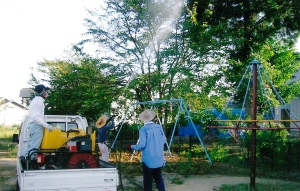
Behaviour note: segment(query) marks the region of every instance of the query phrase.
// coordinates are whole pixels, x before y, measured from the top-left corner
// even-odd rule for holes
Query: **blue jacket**
[[[166,138],[163,130],[161,125],[156,124],[152,121],[145,124],[144,125],[139,131],[139,143],[135,145],[131,145],[131,148],[135,150],[142,150],[142,162],[143,162],[150,168],[158,168],[163,166],[164,160],[164,145],[166,142]]]
[[[101,128],[98,128],[97,131],[98,135],[97,133],[97,142],[100,143],[105,143],[103,142],[107,141],[107,136],[106,132],[111,129],[115,126],[114,120],[111,121],[113,122],[110,122]]]

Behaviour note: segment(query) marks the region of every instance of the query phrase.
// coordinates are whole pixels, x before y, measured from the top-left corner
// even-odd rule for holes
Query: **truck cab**
[[[50,132],[46,129],[44,129],[44,133],[40,149],[57,149],[63,146],[67,146],[67,141],[77,136],[89,135],[91,139],[91,152],[96,150],[95,143],[96,145],[96,132],[93,132],[91,127],[89,127],[86,118],[78,115],[45,115],[45,122],[53,126],[54,128],[52,132]],[[29,117],[26,117],[22,123],[18,139],[19,143],[18,152],[18,157],[24,156],[27,148],[27,144],[29,139],[29,133],[27,128],[29,124]]]

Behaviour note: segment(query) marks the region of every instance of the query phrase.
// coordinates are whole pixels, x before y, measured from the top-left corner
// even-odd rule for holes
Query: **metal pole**
[[[251,165],[250,184],[250,190],[253,191],[255,190],[255,186],[256,168],[256,129],[253,129],[252,132],[252,136],[251,161]],[[258,60],[254,59],[250,64],[252,64],[253,68],[253,96],[252,105],[253,103],[252,112],[252,120],[258,120],[257,119],[257,64],[260,64]],[[257,122],[255,121],[253,121],[252,124],[253,128],[257,126]]]

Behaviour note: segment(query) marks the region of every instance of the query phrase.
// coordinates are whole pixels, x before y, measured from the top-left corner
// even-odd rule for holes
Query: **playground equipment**
[[[215,122],[221,123],[222,122],[232,122],[236,124],[233,126],[210,126],[209,128],[233,129],[236,135],[239,130],[252,130],[252,135],[251,139],[252,143],[251,152],[251,164],[250,185],[250,189],[255,190],[256,165],[256,130],[272,130],[295,129],[300,129],[296,122],[299,122],[293,114],[285,106],[286,113],[294,118],[291,120],[257,120],[257,82],[258,76],[262,84],[263,82],[264,84],[261,72],[263,68],[259,65],[261,64],[258,60],[254,59],[248,66],[242,78],[232,96],[230,102],[232,100],[248,71],[251,67],[252,74],[249,78],[246,94],[245,93],[242,110],[245,108],[246,99],[248,96],[248,91],[250,88],[250,83],[252,78],[252,105],[253,103],[252,110],[252,120],[245,120],[241,119],[241,114],[237,120],[218,120],[223,114],[223,112],[227,106],[223,110],[220,114]],[[270,128],[262,128],[257,124],[262,122],[268,122],[271,127],[271,122],[275,123],[288,122],[293,122],[297,127],[278,127],[280,126]],[[268,76],[267,74],[266,77],[269,83],[276,95],[278,100],[280,101],[281,105],[286,106],[286,105]],[[273,112],[272,107],[268,99],[267,100],[270,107],[273,118],[275,117]],[[251,123],[251,126],[247,126],[241,125],[246,122]],[[262,90],[266,96],[268,95],[267,91],[263,88]],[[256,75],[259,74],[259,76]]]
[[[188,120],[192,125],[202,147],[203,148],[206,155],[211,165],[213,163],[212,162],[209,156],[206,148],[202,140],[201,139],[199,134],[194,123],[193,122],[192,118],[183,100],[184,99],[174,99],[170,100],[163,100],[149,101],[132,103],[129,108],[127,112],[123,118],[122,123],[114,140],[111,146],[111,150],[113,148],[125,122],[127,119],[130,112],[134,112],[136,110],[136,106],[141,105],[143,105],[146,109],[148,106],[151,110],[155,111],[157,106],[164,104],[172,104],[172,106],[178,105],[178,110],[175,119],[175,123],[173,128],[171,137],[169,143],[167,141],[167,154],[169,154],[169,156],[172,156],[170,149],[174,136],[179,117],[181,112],[184,112],[185,114],[188,118]],[[160,118],[158,117],[159,122],[162,126]]]

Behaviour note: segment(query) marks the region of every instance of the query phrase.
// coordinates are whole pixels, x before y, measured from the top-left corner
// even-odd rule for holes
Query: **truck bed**
[[[42,191],[68,191],[72,190],[77,191],[116,191],[118,184],[118,172],[116,167],[110,164],[103,161],[99,160],[100,167],[95,168],[75,169],[65,169],[43,170],[24,170],[24,169],[19,159],[17,166],[20,165],[20,170],[18,180],[21,191],[37,190]]]

